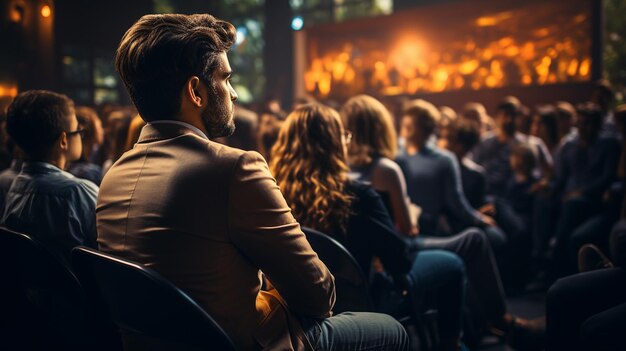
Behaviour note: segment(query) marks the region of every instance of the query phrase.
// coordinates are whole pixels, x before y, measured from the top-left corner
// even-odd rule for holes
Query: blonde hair
[[[83,145],[82,156],[85,160],[89,160],[90,157],[95,145],[101,146],[104,141],[104,132],[101,121],[96,111],[90,107],[78,106],[75,110],[76,116],[79,123],[85,131],[85,136],[82,141]]]
[[[345,161],[345,155],[342,139],[343,130],[339,116],[335,110],[320,104],[315,103],[301,106],[290,113],[280,130],[277,141],[271,151],[272,157],[270,168],[291,208],[295,218],[303,225],[328,233],[336,233],[338,228],[344,235],[351,212],[352,196],[346,193],[347,173],[349,169]]]
[[[353,138],[349,148],[349,159],[351,164],[359,166],[370,164],[375,156],[381,156],[394,159],[397,151],[397,137],[392,116],[384,105],[376,99],[367,95],[357,95],[346,102],[342,107],[340,111],[345,127],[353,133]]]

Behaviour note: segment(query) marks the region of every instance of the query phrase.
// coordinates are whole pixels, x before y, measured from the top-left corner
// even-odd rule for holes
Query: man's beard
[[[208,88],[209,101],[214,102],[207,105],[205,109],[202,112],[202,118],[208,133],[208,137],[211,139],[222,137],[227,137],[233,134],[235,129],[233,114],[233,110],[228,111],[228,103],[215,92],[215,87]]]

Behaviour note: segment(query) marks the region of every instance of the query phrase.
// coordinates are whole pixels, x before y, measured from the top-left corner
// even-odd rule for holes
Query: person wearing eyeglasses
[[[84,130],[80,128],[75,112],[73,101],[64,95],[42,90],[25,91],[17,96],[9,107],[7,115],[7,132],[24,153],[24,161],[21,171],[12,183],[6,198],[5,209],[0,221],[0,225],[36,238],[62,258],[69,259],[70,250],[74,247],[80,245],[97,248],[95,210],[98,188],[93,182],[77,178],[64,170],[67,164],[80,158],[82,151],[82,137]]]

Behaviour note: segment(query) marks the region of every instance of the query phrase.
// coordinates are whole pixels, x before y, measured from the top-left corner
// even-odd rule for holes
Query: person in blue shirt
[[[7,132],[24,153],[24,161],[21,171],[12,183],[6,198],[5,209],[0,221],[0,225],[34,237],[63,259],[69,259],[70,250],[75,246],[82,245],[97,248],[95,209],[98,187],[90,181],[77,178],[63,170],[68,162],[76,160],[81,156],[82,148],[81,136],[83,131],[79,127],[72,100],[63,95],[47,91],[26,91],[17,96],[8,109],[7,118]]]

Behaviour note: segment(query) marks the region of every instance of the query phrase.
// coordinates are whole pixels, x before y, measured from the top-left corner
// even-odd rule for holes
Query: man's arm
[[[302,315],[314,317],[328,317],[335,301],[334,278],[312,248],[306,239],[272,176],[264,159],[257,152],[247,152],[241,156],[236,167],[231,185],[230,198],[228,206],[230,237],[234,244],[263,272],[286,301],[292,311]]]
[[[445,162],[445,174],[443,175],[445,184],[445,208],[455,215],[455,217],[463,221],[467,226],[475,225],[479,225],[483,224],[485,216],[476,210],[472,208],[467,199],[463,190],[459,165],[456,158],[447,154],[443,154],[440,162]]]

